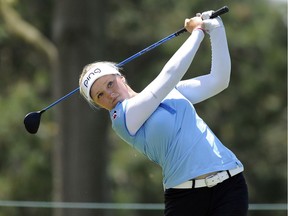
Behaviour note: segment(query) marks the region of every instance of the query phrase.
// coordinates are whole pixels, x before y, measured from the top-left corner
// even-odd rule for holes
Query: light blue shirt
[[[134,136],[130,135],[125,122],[125,113],[126,105],[130,100],[125,100],[117,105],[114,109],[110,111],[110,115],[114,131],[125,141],[140,152],[147,156],[150,160],[158,164],[162,167],[163,179],[163,184],[166,189],[170,188],[201,175],[213,172],[232,169],[242,165],[235,155],[226,147],[220,141],[201,118],[197,114],[194,107],[178,90],[174,88],[161,103],[155,111],[140,128]]]

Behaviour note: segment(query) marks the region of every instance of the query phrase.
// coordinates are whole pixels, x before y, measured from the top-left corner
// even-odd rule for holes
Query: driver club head
[[[24,119],[24,124],[26,129],[29,133],[33,134],[37,133],[40,123],[42,111],[38,111],[36,112],[31,112],[26,115]]]

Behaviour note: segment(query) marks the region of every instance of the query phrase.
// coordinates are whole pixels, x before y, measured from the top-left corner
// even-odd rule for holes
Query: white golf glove
[[[206,20],[209,19],[214,11],[212,10],[204,12],[201,14],[201,16],[202,20]]]
[[[204,27],[205,31],[209,34],[215,29],[219,27],[223,26],[223,23],[220,17],[219,16],[215,18],[211,19],[210,18],[212,14],[215,11],[210,10],[210,11],[203,12],[201,15],[202,21],[203,19]]]

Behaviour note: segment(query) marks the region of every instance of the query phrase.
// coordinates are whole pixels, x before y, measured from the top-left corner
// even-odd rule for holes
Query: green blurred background
[[[92,111],[77,93],[42,116],[41,125],[37,134],[33,135],[26,132],[23,123],[24,116],[29,112],[42,109],[78,86],[78,79],[82,68],[85,64],[98,60],[106,60],[119,62],[166,36],[182,28],[185,18],[192,17],[198,12],[219,8],[225,5],[229,6],[230,12],[222,16],[225,25],[232,62],[232,74],[229,88],[220,94],[202,103],[195,105],[198,112],[225,144],[234,151],[245,166],[245,174],[248,184],[251,204],[264,203],[287,203],[287,1],[259,0],[224,1],[152,0],[133,1],[101,0],[21,0],[0,0],[0,111],[1,115],[0,128],[0,200],[21,201],[52,201],[102,203],[163,203],[161,169],[119,139],[110,128],[110,122],[107,111]],[[131,86],[139,92],[156,76],[167,61],[188,36],[187,32],[125,65],[124,72]],[[112,210],[8,207],[0,205],[0,216],[46,216],[101,215],[150,216],[163,215],[162,210]],[[209,72],[211,58],[209,40],[206,36],[186,76],[191,77]],[[251,211],[250,216],[286,215],[287,211]]]

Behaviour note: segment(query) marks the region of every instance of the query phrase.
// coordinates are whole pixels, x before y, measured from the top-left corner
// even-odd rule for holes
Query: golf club
[[[42,114],[49,109],[74,94],[75,92],[79,91],[79,87],[78,87],[64,96],[59,99],[40,111],[31,112],[26,115],[24,119],[24,124],[26,129],[29,133],[34,134],[38,131]],[[117,64],[117,67],[121,67],[136,58],[151,50],[168,41],[173,38],[174,38],[187,31],[185,28],[183,28],[173,33],[153,44],[126,59],[121,62]],[[229,8],[225,6],[213,12],[210,18],[214,18],[229,11]]]

